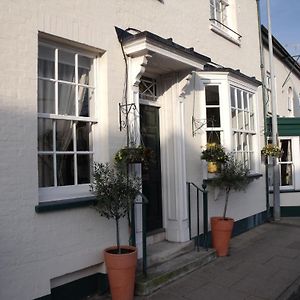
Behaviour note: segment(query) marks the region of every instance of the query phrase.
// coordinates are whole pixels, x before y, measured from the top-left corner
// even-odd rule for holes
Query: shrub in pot
[[[120,245],[119,220],[127,215],[132,203],[140,191],[141,183],[140,178],[130,177],[119,168],[116,168],[107,163],[94,163],[93,180],[91,186],[91,190],[96,196],[95,208],[99,212],[101,216],[115,220],[116,230],[116,245],[108,248],[104,250],[104,258],[108,274],[110,288],[113,300],[132,300],[134,292],[135,273],[137,260],[137,252],[135,247],[123,245]]]
[[[253,179],[249,175],[250,170],[243,165],[243,163],[235,160],[231,154],[224,164],[218,176],[208,183],[219,188],[225,191],[225,200],[223,214],[222,216],[215,217],[211,217],[212,242],[213,246],[216,250],[218,256],[224,256],[228,255],[229,244],[232,233],[234,221],[233,219],[226,216],[230,193],[234,190],[236,191],[245,190],[248,185]]]

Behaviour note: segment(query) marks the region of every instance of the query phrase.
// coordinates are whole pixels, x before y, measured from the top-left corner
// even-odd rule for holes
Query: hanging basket
[[[116,163],[120,165],[125,164],[125,165],[129,164],[142,163],[145,168],[148,168],[150,164],[154,162],[154,154],[153,150],[142,145],[141,145],[137,147],[126,147],[122,148],[116,153],[114,158]]]

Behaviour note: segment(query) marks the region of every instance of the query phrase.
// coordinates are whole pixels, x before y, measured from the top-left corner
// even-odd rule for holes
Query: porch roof
[[[261,82],[254,77],[248,76],[240,72],[240,71],[214,64],[210,57],[206,56],[194,51],[194,48],[187,48],[174,42],[172,38],[163,38],[155,34],[148,31],[139,31],[135,35],[128,32],[131,28],[124,30],[115,26],[115,28],[118,38],[123,47],[125,54],[131,57],[136,57],[148,54],[152,55],[151,56],[147,65],[147,69],[146,73],[149,72],[152,74],[161,74],[176,71],[189,70],[223,72],[227,72],[231,75],[242,79],[248,81],[257,86],[261,85]]]
[[[151,54],[147,68],[151,68],[154,73],[166,73],[174,71],[191,70],[203,70],[205,64],[211,62],[210,58],[204,55],[198,53],[192,48],[187,48],[176,43],[170,38],[163,38],[157,35],[147,31],[139,32],[136,34],[132,34],[125,30],[115,27],[118,37],[118,38],[123,47],[126,54],[131,57],[136,57],[148,54]]]

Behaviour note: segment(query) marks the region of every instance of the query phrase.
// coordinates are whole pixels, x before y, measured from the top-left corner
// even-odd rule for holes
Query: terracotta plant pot
[[[228,218],[224,219],[221,217],[211,217],[211,221],[212,241],[212,245],[214,249],[215,247],[218,256],[227,256],[229,251],[229,245],[232,233],[234,222],[233,218]]]
[[[207,165],[208,173],[217,173],[219,170],[219,164],[216,162],[208,162]]]
[[[117,247],[116,246],[104,249],[104,257],[107,270],[108,274],[110,289],[113,300],[132,300],[134,296],[135,275],[136,271],[137,259],[137,252],[135,247],[129,246],[121,246],[121,254],[117,254]]]

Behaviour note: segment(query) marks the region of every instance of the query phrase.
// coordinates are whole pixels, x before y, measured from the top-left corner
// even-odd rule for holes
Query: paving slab
[[[280,222],[268,223],[264,224],[234,238],[231,241],[230,256],[219,258],[202,268],[193,272],[161,289],[149,296],[139,297],[135,297],[135,300],[170,300],[192,300],[196,299],[215,300],[299,300],[300,298],[300,218],[283,218]],[[111,298],[107,295],[100,298],[96,298],[92,300],[105,300]]]

